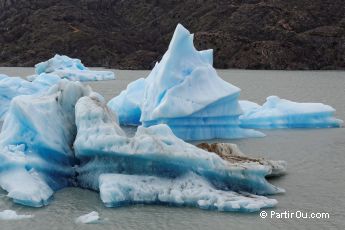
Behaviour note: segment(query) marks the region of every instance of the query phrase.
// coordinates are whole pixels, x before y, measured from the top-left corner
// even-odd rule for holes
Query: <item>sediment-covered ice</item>
[[[5,75],[0,75],[0,121],[4,119],[5,114],[9,107],[11,100],[15,97],[21,95],[25,95],[40,94],[44,92],[49,89],[52,85],[56,84],[60,81],[59,77],[53,74],[42,74],[33,81],[31,82],[28,81],[19,77],[9,77]]]
[[[140,122],[146,127],[158,124],[167,124],[177,136],[185,140],[195,140],[219,138],[236,138],[258,136],[263,136],[263,133],[248,129],[243,129],[239,127],[239,117],[242,113],[238,100],[240,89],[226,82],[219,77],[212,65],[213,59],[213,50],[197,51],[193,44],[193,35],[189,31],[179,24],[176,29],[168,49],[159,63],[157,63],[143,84],[143,80],[134,82],[135,89],[130,88],[116,99],[112,100],[120,103],[128,95],[133,95],[135,109],[133,109],[133,103],[123,103],[128,106],[127,117],[121,118],[125,115],[121,112],[127,108],[119,109],[117,105],[110,103],[110,107],[115,111],[119,111],[120,117],[120,121],[129,120],[138,117],[139,110],[137,105],[140,101],[140,109],[141,113]],[[144,91],[142,98],[138,101],[138,95],[140,95],[143,87]]]
[[[263,208],[274,207],[277,203],[276,199],[271,199],[261,196],[245,193],[243,194],[231,191],[226,191],[215,189],[213,185],[203,178],[192,173],[189,173],[177,178],[165,178],[154,176],[144,176],[117,174],[102,174],[99,179],[100,187],[100,197],[107,207],[116,207],[124,205],[140,203],[157,204],[165,204],[183,206],[192,206],[204,209],[215,209],[221,211],[237,211],[250,212],[257,211]]]
[[[8,197],[12,198],[14,202],[35,207],[39,207],[47,204],[54,191],[64,187],[73,185],[75,172],[73,168],[77,161],[76,161],[72,147],[76,133],[75,118],[75,104],[79,98],[90,93],[90,89],[77,82],[71,82],[66,80],[62,80],[51,88],[43,95],[34,95],[18,96],[13,99],[3,125],[0,135],[0,186],[8,192]]]
[[[201,143],[196,146],[209,152],[214,152],[223,159],[231,163],[254,162],[258,164],[267,166],[271,170],[267,176],[267,177],[276,176],[281,176],[287,173],[287,162],[280,160],[268,160],[261,158],[256,158],[250,157],[241,151],[236,144],[228,143],[211,143],[213,144],[205,143]]]
[[[98,223],[100,219],[99,214],[98,212],[94,211],[93,211],[89,213],[81,216],[77,218],[76,218],[75,222],[79,224],[91,224]]]
[[[103,201],[109,206],[120,205],[115,194],[121,186],[125,187],[131,185],[118,182],[116,178],[127,178],[134,183],[139,178],[138,183],[142,183],[140,186],[151,188],[153,197],[162,189],[156,185],[163,181],[167,187],[167,191],[178,183],[186,183],[191,186],[190,191],[197,193],[190,181],[190,173],[197,174],[192,178],[204,178],[199,181],[204,187],[205,191],[212,190],[212,196],[219,204],[221,199],[228,201],[232,198],[242,204],[238,210],[250,211],[265,207],[270,207],[275,204],[275,201],[253,196],[256,198],[249,203],[249,198],[244,198],[248,201],[239,199],[243,196],[233,192],[242,192],[262,195],[283,192],[283,190],[268,183],[265,178],[271,171],[270,167],[253,162],[245,162],[231,163],[224,160],[216,154],[205,151],[193,145],[187,143],[176,137],[168,126],[163,124],[146,127],[139,127],[134,137],[128,138],[118,125],[117,120],[105,104],[102,98],[96,96],[82,97],[76,104],[76,123],[78,130],[76,139],[74,143],[75,154],[81,163],[77,169],[79,186],[101,191]],[[206,193],[192,199],[192,194],[184,201],[184,205],[200,206]],[[236,210],[234,203],[229,203],[217,206],[215,202],[210,201],[210,208],[224,207],[224,210]],[[173,199],[179,199],[172,194],[166,203],[177,204]],[[145,184],[139,181],[146,179],[142,175],[157,179],[150,180]],[[146,193],[139,188],[132,193],[139,193],[144,192],[143,197]],[[130,197],[123,203],[136,201]],[[136,175],[140,177],[123,176],[119,174]],[[189,190],[183,190],[182,193],[187,194]],[[144,197],[140,202],[147,203]],[[128,196],[132,196],[131,191],[129,195],[124,191]],[[107,176],[101,174],[112,174]],[[103,180],[99,181],[100,176]],[[152,203],[161,201],[157,200]]]
[[[5,211],[0,211],[0,220],[15,220],[28,219],[33,217],[33,215],[20,215],[15,212],[17,211],[9,210],[3,210]]]
[[[259,128],[263,129],[284,128],[319,128],[340,127],[343,122],[341,120],[334,118],[335,109],[330,106],[320,103],[299,103],[280,98],[276,96],[271,96],[267,98],[265,103],[261,106],[253,102],[247,101],[240,101],[240,104],[244,113],[240,118],[242,128]]]
[[[52,58],[44,62],[39,63],[35,65],[35,71],[36,75],[29,76],[28,79],[31,80],[35,79],[38,76],[43,73],[53,73],[57,75],[61,78],[63,78],[74,81],[92,81],[107,80],[111,80],[115,79],[115,74],[111,71],[96,71],[90,70],[82,64],[80,60],[78,59],[71,58],[67,56],[63,55],[57,55]]]

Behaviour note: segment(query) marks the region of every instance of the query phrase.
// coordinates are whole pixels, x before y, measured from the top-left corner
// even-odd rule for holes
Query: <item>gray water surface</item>
[[[65,229],[129,229],[133,230],[168,229],[194,230],[199,229],[212,230],[225,229],[345,229],[345,182],[344,178],[345,152],[345,128],[338,129],[286,130],[263,131],[268,135],[263,138],[235,140],[230,142],[237,143],[243,152],[256,156],[264,157],[268,159],[280,159],[288,161],[288,175],[270,181],[271,183],[286,189],[286,194],[271,196],[279,201],[277,208],[265,210],[270,214],[272,210],[276,212],[327,212],[331,215],[329,219],[282,219],[260,218],[259,213],[246,214],[240,213],[225,213],[188,208],[141,205],[111,209],[104,207],[97,193],[76,188],[68,188],[57,192],[52,203],[47,207],[36,209],[13,204],[6,198],[4,190],[0,192],[0,211],[7,209],[13,209],[20,213],[29,213],[35,215],[33,219],[14,221],[0,221],[0,230],[21,229],[40,229],[44,230]],[[301,102],[321,102],[332,106],[337,110],[336,117],[345,120],[345,72],[337,71],[259,71],[237,70],[218,70],[219,75],[225,80],[241,88],[241,98],[263,103],[268,95],[277,95],[284,98]],[[146,77],[149,71],[123,71],[115,70],[118,80],[87,83],[95,90],[104,95],[107,100],[120,93],[128,83],[140,77]],[[74,223],[74,218],[92,211],[98,211],[104,220],[99,224],[85,225],[78,225]],[[34,73],[32,68],[0,68],[0,73],[11,75],[24,76]]]

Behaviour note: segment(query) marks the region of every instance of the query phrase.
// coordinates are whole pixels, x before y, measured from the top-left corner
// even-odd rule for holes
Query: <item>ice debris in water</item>
[[[77,82],[72,82],[65,80],[61,80],[58,84],[51,87],[48,92],[41,96],[34,95],[18,96],[13,99],[3,125],[0,135],[0,186],[8,192],[8,197],[12,198],[14,202],[35,207],[39,207],[47,204],[54,191],[64,187],[73,185],[75,172],[73,167],[76,163],[72,147],[76,133],[75,118],[75,104],[79,98],[90,93],[90,89]]]
[[[49,89],[52,85],[56,84],[61,79],[57,75],[51,74],[43,74],[38,77],[32,82],[30,82],[19,77],[9,77],[5,75],[0,75],[0,121],[3,120],[6,113],[9,107],[11,100],[15,97],[21,95],[25,95],[40,94],[44,92]]]
[[[264,129],[283,128],[320,128],[339,127],[344,122],[334,117],[335,109],[330,106],[319,103],[299,103],[280,98],[276,96],[271,96],[267,98],[265,103],[261,106],[253,102],[247,101],[239,101],[244,113],[240,118],[242,128],[260,128]]]
[[[132,119],[138,117],[138,106],[132,106],[132,101],[140,102],[140,109],[141,113],[140,122],[146,127],[158,124],[167,124],[177,136],[185,140],[195,140],[219,138],[231,138],[254,137],[263,136],[263,133],[248,129],[243,129],[239,127],[239,117],[242,113],[241,109],[238,103],[238,98],[240,94],[240,89],[221,79],[213,67],[213,54],[212,50],[197,51],[193,44],[193,35],[189,31],[179,24],[176,29],[167,51],[164,55],[161,61],[157,63],[145,81],[141,80],[133,83],[134,87],[130,87],[116,99],[112,100],[109,104],[110,108],[119,113],[120,117],[120,121],[125,121],[125,124],[129,120],[133,123]],[[120,108],[117,105],[121,103],[128,108]],[[133,99],[127,100],[126,95],[131,95]],[[139,89],[144,88],[143,94]],[[121,112],[126,109],[126,113]]]
[[[94,211],[93,211],[89,213],[81,216],[77,218],[76,218],[75,222],[79,224],[91,224],[98,223],[100,219],[99,214],[98,212]]]
[[[9,210],[3,210],[5,211],[0,211],[0,220],[15,220],[28,219],[33,217],[33,215],[19,215],[15,212],[17,211]]]
[[[61,78],[63,78],[74,81],[92,81],[107,80],[111,80],[115,79],[115,74],[111,71],[96,71],[90,70],[82,64],[80,60],[68,57],[68,56],[56,54],[54,57],[44,62],[39,63],[35,65],[35,69],[36,75],[29,76],[28,79],[31,80],[35,79],[38,76],[43,73],[53,73],[57,75]]]

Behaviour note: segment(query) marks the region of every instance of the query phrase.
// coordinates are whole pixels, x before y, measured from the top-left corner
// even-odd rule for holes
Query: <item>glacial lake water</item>
[[[288,162],[288,174],[283,177],[271,180],[271,183],[286,189],[286,194],[271,196],[279,201],[276,208],[266,210],[269,216],[263,220],[258,213],[245,214],[241,213],[226,213],[201,210],[194,208],[157,206],[153,205],[138,205],[113,209],[104,207],[97,193],[76,188],[68,188],[57,192],[50,206],[38,209],[25,207],[14,204],[6,197],[4,191],[0,191],[0,211],[7,209],[15,210],[22,215],[26,213],[36,215],[31,219],[16,221],[0,221],[0,230],[38,229],[45,230],[65,229],[126,229],[130,230],[155,229],[207,230],[252,229],[345,229],[345,128],[338,129],[305,129],[262,131],[268,135],[263,138],[232,140],[228,141],[238,144],[242,151],[253,156],[258,156],[270,159],[281,159]],[[241,98],[263,103],[268,95],[277,95],[284,98],[301,102],[320,102],[331,105],[337,110],[336,117],[345,120],[345,71],[259,71],[237,70],[218,70],[219,75],[225,80],[241,88]],[[140,77],[146,77],[149,71],[126,71],[115,70],[118,79],[113,81],[94,82],[88,83],[94,90],[104,95],[107,100],[120,93],[128,83]],[[286,211],[291,212],[315,213],[320,212],[329,213],[329,219],[286,219],[270,218],[271,211],[280,212]],[[74,223],[75,217],[97,210],[103,220],[100,224],[80,225]],[[0,72],[13,76],[26,76],[33,73],[33,68],[8,68],[2,67]]]

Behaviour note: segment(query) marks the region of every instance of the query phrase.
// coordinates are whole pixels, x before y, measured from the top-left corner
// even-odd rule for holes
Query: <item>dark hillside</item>
[[[80,58],[87,66],[107,66],[130,69],[148,69],[165,51],[176,24],[180,22],[195,34],[195,44],[198,49],[214,48],[215,54],[215,66],[219,68],[282,69],[345,69],[345,0],[232,0],[186,0],[182,1],[166,0],[62,0],[0,0],[0,66],[31,66],[58,53]]]

